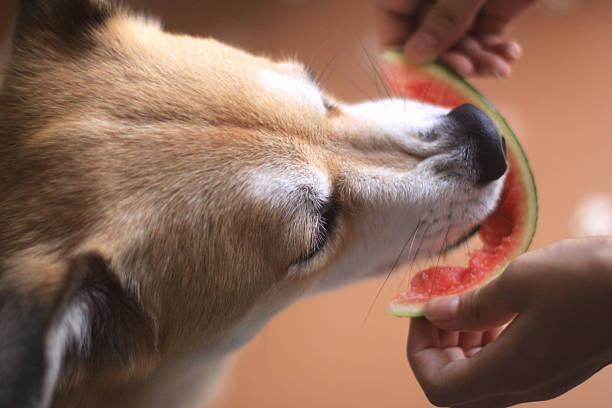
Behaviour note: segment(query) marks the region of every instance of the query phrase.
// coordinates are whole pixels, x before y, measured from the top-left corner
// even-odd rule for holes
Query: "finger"
[[[451,364],[460,366],[457,377],[461,378],[461,367],[467,360],[464,358],[452,359],[459,356],[449,356],[444,350],[439,347],[439,330],[432,325],[424,318],[411,319],[409,336],[407,348],[408,360],[416,378],[429,399],[437,405],[442,406],[435,401],[443,401],[445,390],[445,386],[441,379],[440,373]]]
[[[441,63],[453,70],[460,75],[465,76],[471,75],[475,73],[475,69],[474,65],[470,59],[464,55],[457,52],[450,51],[443,54],[439,59]]]
[[[440,348],[439,330],[432,325],[424,318],[416,318],[411,320],[407,348],[407,357],[413,371],[417,379],[422,385],[425,388],[431,378],[436,378],[437,373],[451,360]]]
[[[408,341],[408,354],[413,354],[429,348],[439,348],[440,346],[439,329],[432,325],[424,318],[413,318],[410,322],[410,327]]]
[[[462,332],[462,336],[465,336],[463,341],[460,338],[460,342],[465,351],[466,357],[471,358],[485,346],[490,343],[496,340],[506,327],[501,325],[501,327],[483,332]]]
[[[512,370],[515,359],[512,355],[513,348],[516,344],[512,337],[501,336],[498,340],[483,347],[475,347],[464,352],[467,358],[451,360],[440,368],[435,375],[429,371],[420,381],[427,395],[433,397],[437,406],[459,406],[484,399],[490,402],[497,402],[487,400],[493,396],[506,395],[508,378],[515,377],[517,373]],[[498,405],[489,405],[493,407]]]
[[[512,1],[502,0],[489,0],[482,9],[473,27],[473,32],[481,33],[502,34],[510,22],[514,18],[536,0],[516,0]]]
[[[483,344],[483,332],[473,331],[475,332],[461,332],[459,339],[459,346],[466,350],[482,346]]]
[[[484,13],[491,15],[503,20],[511,20],[528,7],[532,4],[536,2],[536,0],[515,0],[511,1],[503,0],[489,0],[483,10]]]
[[[379,0],[377,10],[378,29],[381,42],[384,47],[403,48],[407,38],[411,35],[415,28],[423,3],[421,0]]]
[[[420,64],[430,62],[438,57],[452,45],[456,42],[468,31],[485,0],[439,0],[433,4],[427,12],[423,21],[406,44],[405,51],[406,57],[411,63]]]
[[[390,13],[401,15],[416,15],[423,9],[425,1],[421,0],[378,0],[378,6],[379,8]]]
[[[522,56],[522,49],[516,41],[506,40],[498,36],[485,36],[477,38],[480,43],[482,48],[494,53],[500,56],[509,62],[517,60]]]
[[[471,330],[485,330],[497,327],[509,321],[516,314],[518,307],[516,303],[520,298],[514,286],[506,284],[505,274],[485,286],[460,295],[434,299],[426,304],[424,309],[425,315],[435,326],[448,330],[466,331]]]
[[[440,342],[439,347],[443,348],[457,346],[459,343],[459,337],[460,333],[455,331],[451,331],[441,330],[439,333]]]
[[[439,348],[439,339],[436,334],[436,328],[424,318],[412,319],[408,348],[408,355],[410,364],[418,381],[428,397],[437,406],[447,406],[459,403],[463,404],[481,399],[482,397],[503,393],[505,384],[504,378],[510,371],[499,368],[509,367],[508,360],[513,361],[510,351],[514,345],[512,339],[504,339],[502,335],[499,340],[482,348],[477,347],[469,351],[470,359],[464,358],[458,354],[452,355]],[[465,357],[469,355],[464,353]]]
[[[510,66],[507,61],[496,53],[483,47],[474,37],[464,37],[454,48],[455,51],[460,52],[467,56],[467,58],[471,60],[475,67],[476,72],[485,75],[494,75],[500,77],[507,77],[510,73]]]
[[[479,15],[474,23],[473,27],[470,31],[470,34],[475,35],[500,35],[504,34],[508,25],[510,21],[507,19],[498,17],[494,15],[488,14],[483,10]]]
[[[460,347],[457,346],[453,347],[448,347],[441,350],[446,354],[446,355],[450,361],[460,360],[461,359],[465,359],[466,357],[464,350]]]
[[[482,350],[482,347],[474,347],[464,351],[464,353],[467,358],[471,358],[475,355]]]
[[[512,404],[532,400],[536,397],[543,397],[551,388],[547,386],[554,383],[559,384],[560,373],[564,372],[562,359],[555,359],[550,347],[551,341],[540,337],[540,341],[533,344],[533,339],[524,333],[533,334],[533,324],[529,319],[518,317],[493,341],[485,345],[482,349],[470,356],[469,363],[454,372],[446,369],[439,372],[438,384],[444,384],[444,394],[453,396],[453,401],[447,401],[446,405],[459,406],[463,404],[468,408],[504,406],[499,404],[505,403]],[[528,349],[529,365],[522,364],[516,358],[524,354]],[[576,375],[573,371],[580,371],[576,364],[576,369],[569,372],[570,375]],[[494,335],[495,331],[491,331],[486,335]]]

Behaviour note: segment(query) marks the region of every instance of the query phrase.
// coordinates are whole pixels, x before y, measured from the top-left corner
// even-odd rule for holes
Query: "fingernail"
[[[427,318],[432,321],[444,321],[451,320],[457,317],[459,305],[459,296],[447,296],[449,297],[444,297],[433,299],[426,304],[424,311]]]
[[[497,69],[493,69],[492,72],[495,77],[499,79],[504,79],[508,78],[511,72],[510,69],[501,69],[503,70]]]
[[[514,45],[511,45],[507,47],[507,53],[515,60],[519,59],[520,57],[520,51],[518,47]]]
[[[425,33],[417,33],[407,43],[405,50],[405,54],[408,61],[417,64],[429,62],[432,57],[432,53],[436,51],[437,42],[435,38],[429,34]]]
[[[465,77],[466,76],[473,74],[474,72],[473,68],[470,66],[464,66],[460,65],[455,67],[455,71],[460,75]]]

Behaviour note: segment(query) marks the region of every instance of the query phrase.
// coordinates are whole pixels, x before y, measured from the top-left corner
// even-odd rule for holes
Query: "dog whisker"
[[[311,55],[307,63],[308,66],[310,66],[314,64],[314,62],[324,47],[328,45],[328,43],[326,42],[322,42],[322,43],[318,45],[318,46],[312,54],[311,52]]]
[[[412,242],[417,233],[421,223],[420,220],[411,234],[404,244],[398,256],[394,262],[392,266],[387,273],[383,282],[380,286],[367,312],[363,322],[364,324],[369,316],[383,288],[387,282],[389,278],[399,263],[405,250],[410,242]]]
[[[367,98],[369,100],[373,100],[373,99],[369,93],[364,89],[347,76],[344,76],[340,75],[339,77],[344,80],[346,81],[356,89],[363,94],[363,96]]]
[[[422,224],[420,220],[415,229],[415,232],[410,243],[410,246],[407,254],[410,258],[411,257],[413,246],[414,243],[419,229]],[[411,262],[409,267],[406,272],[407,273],[404,273],[400,282],[399,287],[401,288],[406,277],[406,275],[410,275],[411,271],[414,266],[414,262]]]
[[[367,76],[370,81],[375,87],[377,91],[378,95],[385,95],[385,90],[381,85],[375,73],[373,73],[369,67],[369,63],[366,59],[366,57],[360,57],[361,63],[358,65],[361,69]],[[373,98],[369,100],[374,100]],[[354,58],[357,59],[357,57]]]
[[[385,94],[389,98],[393,97],[384,77],[384,75],[381,71],[379,64],[377,62],[368,51],[364,43],[363,42],[361,37],[359,37],[359,42],[361,46],[362,50],[366,57],[369,62],[370,68],[376,79],[380,85]]]
[[[350,54],[355,63],[368,78],[375,87],[379,95],[386,95],[388,94],[384,86],[380,81],[380,79],[372,69],[370,60],[369,55],[365,49],[363,43],[360,42],[361,46],[360,50],[356,51],[359,57],[352,52]],[[384,99],[383,98],[382,103],[385,108]],[[374,100],[373,98],[369,98],[370,102]]]
[[[324,66],[319,75],[317,78],[317,83],[318,83],[320,87],[324,88],[326,84],[329,79],[333,74],[335,71],[332,67],[333,62],[334,62],[337,56],[338,55],[333,55]]]
[[[427,234],[429,231],[432,225],[430,222],[427,227],[423,233],[422,238],[410,262],[411,265],[415,265],[414,264],[420,252],[423,245],[427,239]],[[411,280],[413,271],[411,267],[411,272],[409,275],[409,280],[410,278]]]

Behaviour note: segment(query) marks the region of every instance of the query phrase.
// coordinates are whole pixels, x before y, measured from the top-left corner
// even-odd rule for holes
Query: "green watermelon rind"
[[[409,66],[403,59],[401,51],[395,50],[386,50],[383,55],[383,59],[394,64],[406,64],[410,70],[419,70],[441,80],[484,112],[492,119],[506,139],[507,149],[512,153],[508,156],[513,158],[513,164],[517,166],[517,172],[523,181],[527,198],[524,226],[529,229],[522,237],[522,239],[495,271],[472,287],[462,290],[462,293],[484,285],[501,275],[514,258],[527,251],[533,240],[535,234],[538,218],[538,199],[534,176],[523,148],[505,119],[483,95],[461,77],[441,64],[435,63],[420,67]],[[420,302],[412,304],[392,304],[388,310],[388,314],[399,317],[420,317],[424,315],[423,308],[426,302]]]

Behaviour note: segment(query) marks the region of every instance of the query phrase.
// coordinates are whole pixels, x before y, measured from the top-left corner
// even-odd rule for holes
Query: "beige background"
[[[508,80],[477,80],[473,81],[505,115],[523,143],[533,166],[540,193],[540,222],[534,248],[574,235],[571,225],[575,210],[584,198],[593,193],[612,194],[612,4],[606,0],[584,0],[580,2],[563,1],[567,8],[535,7],[517,21],[513,31],[524,46],[525,58],[515,65],[515,74]],[[241,352],[215,407],[375,407],[384,406],[425,407],[429,405],[412,376],[404,355],[408,321],[387,317],[384,312],[387,301],[397,289],[397,279],[387,283],[366,322],[365,317],[381,281],[368,282],[333,293],[299,302],[277,318]],[[343,99],[356,100],[377,94],[365,61],[364,47],[374,54],[375,46],[373,0],[197,1],[134,0],[128,3],[161,17],[168,29],[202,35],[212,35],[255,52],[279,56],[296,56],[311,63],[319,72],[331,61],[331,73],[326,86]],[[554,401],[532,404],[531,407],[612,407],[612,369],[605,369],[586,383]],[[0,4],[0,33],[6,31],[16,4],[15,0],[3,0]]]

